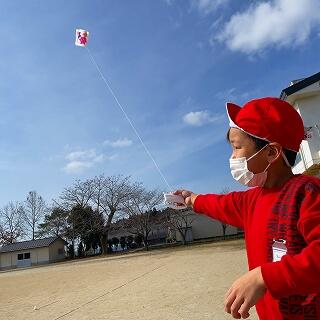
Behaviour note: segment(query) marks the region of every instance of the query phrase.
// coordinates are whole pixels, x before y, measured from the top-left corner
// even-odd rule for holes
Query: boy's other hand
[[[250,308],[256,304],[260,298],[265,294],[266,288],[261,272],[261,268],[257,267],[236,280],[228,291],[225,296],[225,311],[229,313],[236,319],[245,319],[249,317],[249,312]]]
[[[186,205],[189,206],[193,206],[195,200],[197,196],[197,194],[196,194],[191,191],[180,189],[182,190],[177,190],[172,194],[178,195],[182,195],[184,199]]]

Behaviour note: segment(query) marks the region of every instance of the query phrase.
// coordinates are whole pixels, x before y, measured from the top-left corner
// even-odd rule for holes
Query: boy
[[[230,128],[228,132],[228,139],[232,147],[232,155],[230,159],[231,174],[238,182],[254,188],[241,192],[232,192],[226,195],[207,194],[202,196],[186,190],[178,190],[174,193],[183,196],[187,205],[192,206],[195,212],[204,214],[227,223],[244,229],[248,261],[250,271],[235,281],[225,296],[225,310],[236,319],[249,318],[249,309],[255,304],[260,320],[276,320],[280,319],[297,320],[320,320],[320,182],[317,178],[293,174],[291,170],[304,135],[304,129],[301,117],[289,103],[276,98],[263,98],[250,101],[242,107],[228,103],[227,110],[230,121]]]

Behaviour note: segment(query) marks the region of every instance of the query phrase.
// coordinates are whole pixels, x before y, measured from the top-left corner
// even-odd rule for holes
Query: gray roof
[[[15,243],[6,245],[0,248],[0,253],[9,252],[19,251],[37,248],[43,247],[47,247],[57,240],[58,239],[60,239],[64,241],[61,237],[55,236],[54,237],[50,237],[42,239],[32,240],[20,242]]]
[[[306,78],[304,78],[299,81],[297,81],[292,85],[282,90],[281,94],[280,95],[280,99],[284,100],[289,96],[294,93],[314,83],[320,80],[320,72]]]

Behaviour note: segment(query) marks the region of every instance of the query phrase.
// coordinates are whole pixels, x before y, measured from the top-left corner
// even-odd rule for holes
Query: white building
[[[188,231],[186,235],[186,239],[188,242],[196,240],[219,238],[226,236],[226,237],[239,235],[244,234],[242,230],[233,226],[227,225],[225,231],[225,236],[223,233],[223,229],[222,224],[220,221],[211,218],[205,215],[200,214],[196,214],[193,210],[189,210],[190,214],[190,220],[192,222],[188,228]],[[175,236],[178,241],[182,241],[182,237],[178,231],[175,231]]]
[[[303,79],[292,81],[290,86],[284,89],[281,93],[280,98],[290,103],[300,114],[304,122],[304,125],[306,129],[306,139],[302,142],[296,163],[293,169],[293,173],[303,173],[320,177],[320,72]]]
[[[205,215],[196,214],[193,210],[189,209],[182,212],[184,213],[178,213],[178,217],[181,214],[181,223],[177,222],[179,219],[176,220],[176,226],[179,224],[182,232],[186,235],[186,241],[191,242],[197,240],[210,239],[234,236],[242,236],[243,232],[241,229],[228,225],[226,227],[224,235],[222,223]],[[152,223],[150,220],[150,232],[148,238],[150,244],[166,243],[169,239],[174,239],[179,242],[183,241],[181,234],[174,226],[169,227],[161,220],[163,222],[158,222]],[[131,235],[130,231],[123,228],[120,226],[111,229],[109,233],[109,240],[113,237],[127,237]],[[158,214],[164,214],[163,212]]]
[[[47,238],[20,242],[15,243],[6,245],[0,248],[0,270],[15,268],[20,267],[28,267],[34,265],[51,263],[52,262],[60,261],[65,259],[65,252],[64,247],[67,243],[60,237],[55,236]]]

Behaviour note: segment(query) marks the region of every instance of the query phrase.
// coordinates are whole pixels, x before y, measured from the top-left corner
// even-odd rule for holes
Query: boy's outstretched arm
[[[197,194],[185,189],[175,190],[174,194],[183,196],[187,206],[191,206],[195,212],[200,214],[204,214],[210,217],[236,227],[244,228],[244,217],[246,210],[245,206],[245,202],[246,192],[232,192],[228,194]]]

